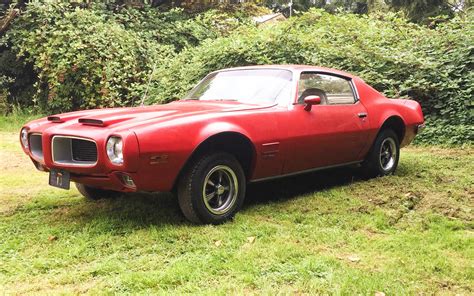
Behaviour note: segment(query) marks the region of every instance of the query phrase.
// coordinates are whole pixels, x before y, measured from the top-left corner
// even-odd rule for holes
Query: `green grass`
[[[7,132],[19,132],[23,124],[29,121],[39,118],[43,117],[43,115],[40,115],[31,111],[18,109],[14,109],[11,115],[5,116],[0,115],[0,131]]]
[[[47,175],[36,171],[19,147],[17,129],[12,122],[0,135],[0,291],[22,294],[135,293],[264,294],[354,294],[374,295],[378,290],[390,295],[415,294],[472,294],[474,283],[474,238],[473,233],[474,177],[474,152],[472,148],[452,149],[429,147],[403,149],[399,168],[395,176],[366,180],[359,179],[355,169],[337,169],[250,186],[245,205],[234,221],[220,226],[195,226],[186,222],[180,213],[176,199],[169,194],[135,194],[97,202],[87,202],[74,190],[66,191],[47,187]]]

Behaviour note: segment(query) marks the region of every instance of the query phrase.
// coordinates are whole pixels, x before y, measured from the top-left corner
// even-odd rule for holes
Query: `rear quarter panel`
[[[388,99],[359,78],[354,78],[354,82],[357,88],[360,100],[366,108],[369,116],[369,127],[367,144],[362,153],[367,153],[375,139],[380,129],[387,119],[393,116],[399,117],[403,122],[405,126],[405,132],[401,143],[401,147],[408,145],[413,139],[416,134],[416,126],[423,123],[424,120],[421,108],[418,102],[412,100],[396,99]]]

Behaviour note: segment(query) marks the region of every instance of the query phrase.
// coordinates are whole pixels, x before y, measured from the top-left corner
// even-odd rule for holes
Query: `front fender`
[[[211,137],[218,134],[225,132],[231,132],[238,133],[246,137],[252,142],[252,139],[245,129],[233,123],[227,122],[212,122],[202,127],[199,132],[193,144],[195,150],[202,143]]]
[[[201,123],[196,122],[181,126],[170,126],[166,128],[157,128],[155,131],[149,130],[145,133],[136,132],[138,139],[140,150],[140,162],[137,180],[137,186],[140,190],[149,191],[171,191],[182,169],[199,146],[202,143],[214,135],[224,132],[233,132],[238,133],[246,137],[250,140],[248,133],[242,128],[237,125],[227,122],[215,122]]]

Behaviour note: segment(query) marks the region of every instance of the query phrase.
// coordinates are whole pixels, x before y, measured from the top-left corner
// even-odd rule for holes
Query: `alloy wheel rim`
[[[238,183],[236,175],[230,167],[223,165],[217,165],[209,171],[204,179],[204,183],[202,195],[205,206],[212,213],[218,215],[223,215],[229,211],[235,203],[238,193]]]
[[[395,143],[394,139],[390,138],[386,138],[382,143],[381,145],[379,157],[380,165],[384,171],[388,171],[390,170],[394,167],[397,155],[396,143]]]

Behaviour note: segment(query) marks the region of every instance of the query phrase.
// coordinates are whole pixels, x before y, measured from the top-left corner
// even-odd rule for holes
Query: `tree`
[[[444,15],[452,17],[455,13],[455,9],[453,9],[459,5],[457,2],[465,2],[463,1],[434,0],[387,0],[388,4],[395,9],[404,11],[407,15],[408,18],[415,22],[425,22],[428,18],[437,16]],[[450,3],[455,2],[457,3]]]

